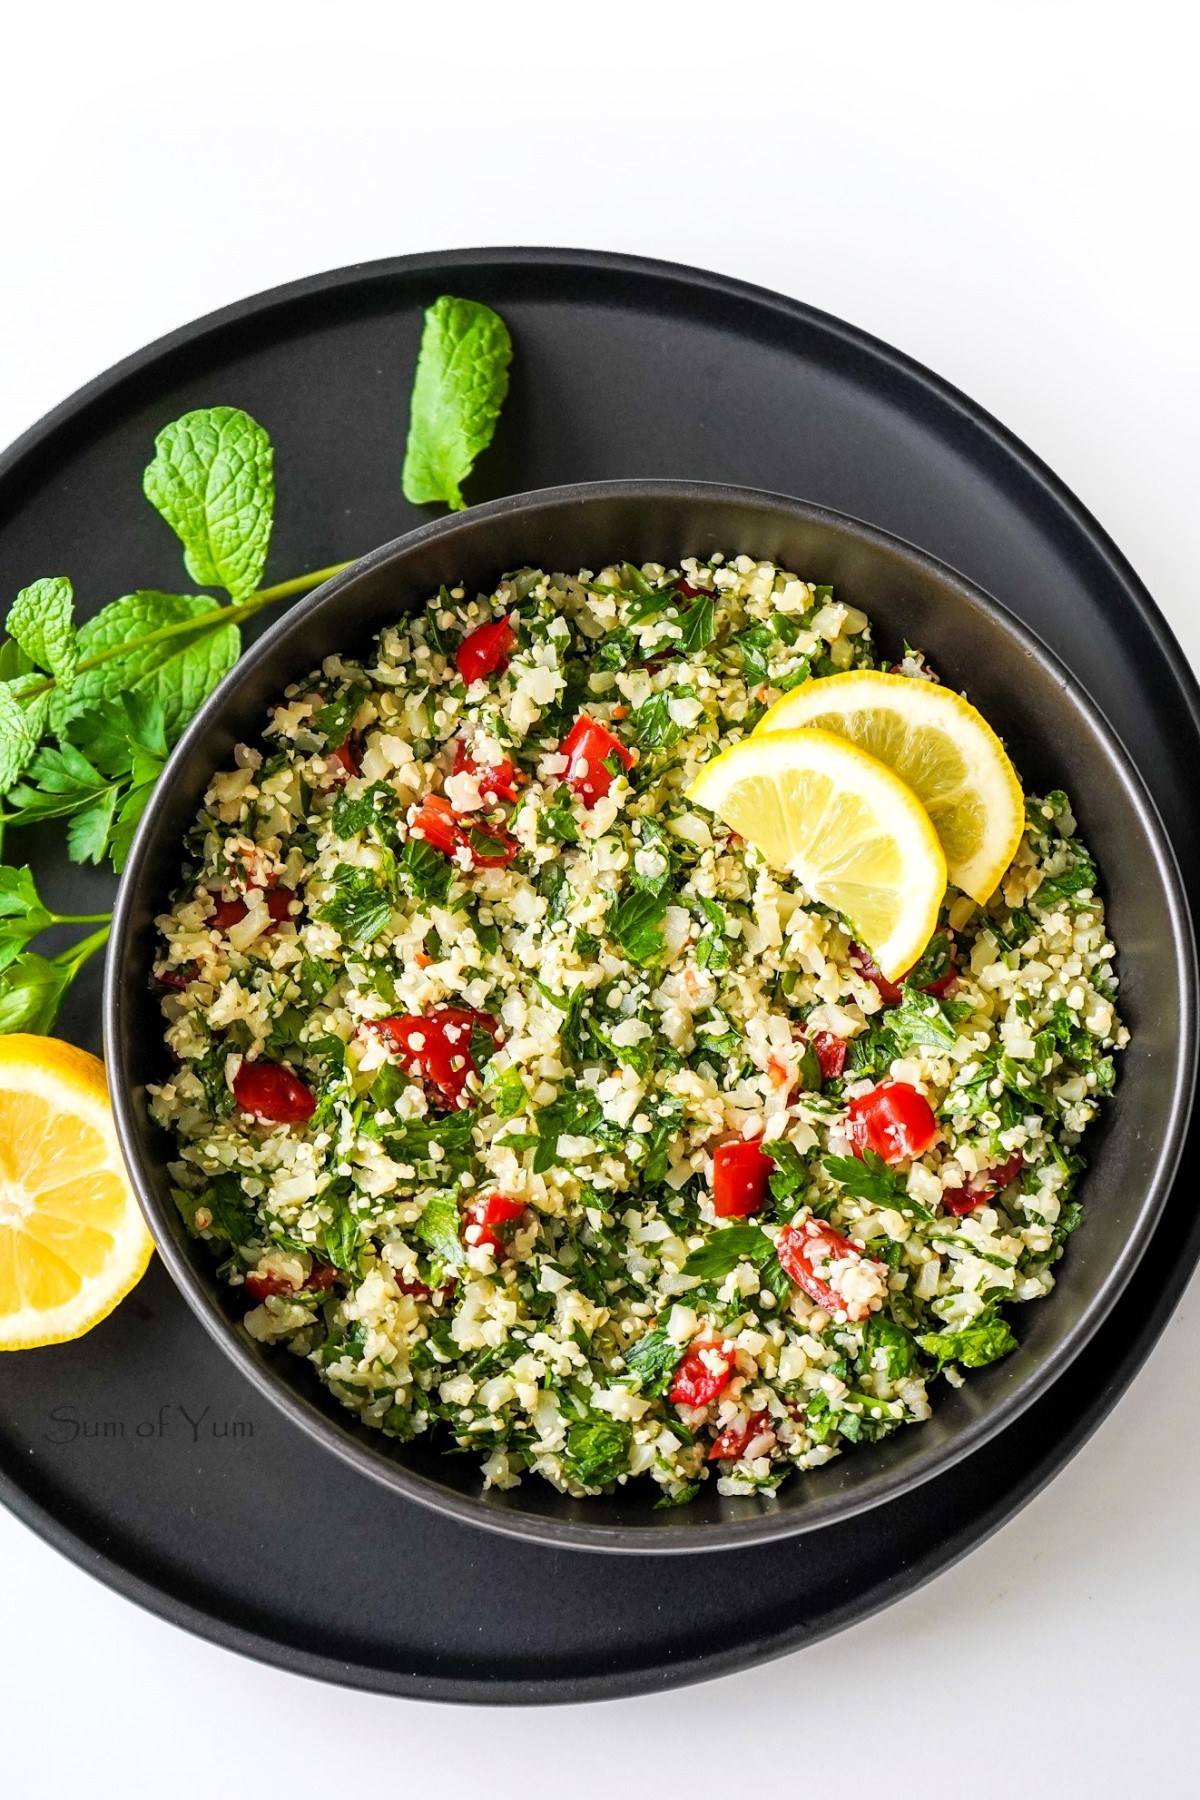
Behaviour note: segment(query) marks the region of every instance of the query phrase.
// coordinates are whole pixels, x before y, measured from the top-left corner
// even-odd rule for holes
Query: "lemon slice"
[[[687,792],[690,800],[708,809],[760,850],[773,867],[793,873],[812,899],[844,914],[886,978],[895,980],[918,960],[935,929],[946,886],[946,864],[936,832],[918,799],[896,774],[850,742],[829,732],[807,729],[747,737],[708,763]]]
[[[940,838],[951,882],[981,905],[998,887],[1020,843],[1026,817],[1021,785],[1000,740],[979,712],[954,690],[923,679],[863,670],[813,680],[784,696],[765,714],[754,736],[814,727],[848,740],[895,771],[921,800]]]
[[[108,1100],[104,1068],[99,1059],[59,1040],[33,1035],[0,1036],[0,1351],[27,1348],[77,1338],[109,1314],[145,1272],[154,1246],[124,1171]]]

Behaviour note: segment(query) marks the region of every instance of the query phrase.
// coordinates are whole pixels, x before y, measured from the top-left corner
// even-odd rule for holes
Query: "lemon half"
[[[794,874],[812,899],[844,914],[886,978],[895,980],[918,960],[935,929],[947,881],[946,863],[937,835],[922,805],[901,779],[876,759],[845,739],[823,730],[803,729],[751,735],[709,762],[687,792],[690,800],[706,808],[761,851],[773,868]]]
[[[96,1057],[54,1038],[28,1035],[0,1036],[0,1350],[23,1349],[77,1338],[108,1315],[144,1273],[154,1248],[123,1166],[109,1104],[103,1064]]]
[[[991,897],[1016,853],[1025,825],[1024,801],[1019,779],[998,737],[979,712],[954,690],[926,680],[862,669],[814,680],[791,692],[770,708],[756,729],[755,738],[807,727],[833,733],[862,749],[894,771],[919,798],[938,833],[952,883],[981,905]]]

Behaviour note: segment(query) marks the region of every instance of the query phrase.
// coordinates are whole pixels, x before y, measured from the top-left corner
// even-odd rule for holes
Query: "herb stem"
[[[56,925],[75,924],[108,924],[111,920],[111,911],[89,915],[53,915],[52,923]]]
[[[229,606],[215,606],[211,611],[165,625],[141,636],[111,645],[79,661],[76,672],[83,673],[105,663],[178,636],[195,634],[239,623],[250,618],[267,606],[310,590],[351,565],[348,560],[257,590],[242,601]],[[55,676],[47,677],[24,688],[19,697],[24,702],[57,686]]]
[[[107,943],[111,927],[110,923],[105,923],[101,928],[62,953],[55,960],[70,970],[73,977],[87,960]]]

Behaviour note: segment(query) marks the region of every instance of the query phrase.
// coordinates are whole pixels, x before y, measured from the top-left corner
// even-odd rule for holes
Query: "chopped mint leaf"
[[[589,1486],[604,1486],[628,1470],[633,1428],[628,1423],[603,1415],[592,1415],[572,1425],[567,1432],[566,1461],[571,1473],[583,1484]]]
[[[637,1378],[640,1392],[648,1397],[661,1397],[668,1391],[675,1370],[687,1346],[678,1344],[668,1334],[665,1323],[660,1323],[647,1332],[624,1353],[628,1373]]]
[[[312,915],[319,921],[331,924],[345,940],[352,942],[368,942],[378,936],[388,923],[392,914],[392,901],[372,871],[349,865],[340,865],[334,875],[335,895]]]
[[[608,928],[624,955],[633,962],[647,966],[657,961],[663,953],[665,941],[661,926],[666,913],[668,902],[665,896],[634,890],[608,914]]]
[[[973,1324],[960,1330],[921,1334],[917,1340],[923,1352],[933,1358],[939,1372],[947,1363],[957,1363],[969,1368],[985,1367],[1011,1353],[1017,1346],[1017,1341],[1007,1321],[998,1314],[984,1314]]]

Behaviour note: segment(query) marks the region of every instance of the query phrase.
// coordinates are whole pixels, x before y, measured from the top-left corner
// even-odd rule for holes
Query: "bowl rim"
[[[1041,1397],[1101,1327],[1147,1247],[1178,1173],[1197,1080],[1198,949],[1178,865],[1158,809],[1123,742],[1086,689],[1033,631],[977,583],[909,541],[848,513],[784,494],[732,484],[668,478],[621,478],[554,485],[500,498],[426,522],[362,555],[287,609],[248,647],[189,723],[162,771],[133,841],[114,907],[104,982],[102,1022],[111,1101],[123,1158],[156,1246],[177,1288],[212,1338],[263,1397],[341,1461],[406,1498],[468,1524],[552,1547],[635,1555],[696,1554],[798,1536],[873,1509],[945,1472],[1009,1425]],[[947,584],[1021,646],[1078,708],[1104,745],[1149,841],[1171,921],[1180,1008],[1174,1086],[1163,1140],[1132,1231],[1082,1315],[1039,1365],[987,1413],[967,1422],[955,1437],[909,1467],[886,1474],[857,1493],[818,1497],[802,1508],[776,1511],[751,1500],[747,1516],[692,1531],[556,1520],[485,1504],[481,1496],[463,1496],[378,1451],[347,1411],[346,1425],[276,1378],[270,1362],[242,1338],[217,1299],[217,1276],[206,1282],[183,1254],[178,1219],[141,1155],[133,1086],[116,1062],[135,895],[167,796],[224,711],[231,683],[245,677],[309,616],[362,577],[431,542],[523,513],[536,525],[537,513],[606,499],[739,505],[833,527],[872,549],[898,556]]]

